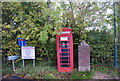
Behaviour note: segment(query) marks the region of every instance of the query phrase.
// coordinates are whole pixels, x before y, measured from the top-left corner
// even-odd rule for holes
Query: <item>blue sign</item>
[[[10,60],[14,60],[18,59],[19,56],[15,56],[17,55],[13,56],[8,56],[7,59]]]
[[[22,38],[18,38],[19,47],[20,46],[26,46],[26,40]]]

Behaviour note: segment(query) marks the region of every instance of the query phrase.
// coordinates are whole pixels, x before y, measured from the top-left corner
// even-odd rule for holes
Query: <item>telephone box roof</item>
[[[72,31],[72,29],[71,28],[63,27],[62,30],[65,31]]]

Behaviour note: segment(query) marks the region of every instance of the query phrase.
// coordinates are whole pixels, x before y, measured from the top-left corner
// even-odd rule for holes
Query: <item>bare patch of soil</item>
[[[93,79],[112,79],[110,75],[102,73],[98,71],[94,73],[96,74],[93,76]]]

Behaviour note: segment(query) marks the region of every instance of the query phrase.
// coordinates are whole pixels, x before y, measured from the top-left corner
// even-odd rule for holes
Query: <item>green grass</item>
[[[43,79],[58,79],[52,74],[45,74],[47,75],[43,76]]]
[[[11,64],[10,65],[8,64],[4,64],[2,70],[2,74],[3,76],[9,73],[13,72],[13,70]]]
[[[27,67],[22,67],[16,70],[16,74],[20,77],[23,77],[27,75],[29,77],[27,78],[34,79],[92,79],[92,77],[94,74],[94,70],[92,67],[90,72],[78,72],[78,69],[75,69],[71,72],[59,72],[57,71],[57,67],[56,66],[52,66],[46,62],[41,62],[43,61],[36,63],[36,67],[33,67],[32,64],[29,64],[25,66]]]
[[[74,69],[72,72],[71,77],[71,79],[93,79],[94,72],[94,68],[93,70],[92,66],[90,71],[80,72],[78,72],[78,69]]]
[[[22,67],[22,62],[16,64],[16,68],[17,68],[15,72],[17,76],[22,77],[29,79],[93,79],[93,77],[96,71],[102,72],[103,73],[112,75],[114,77],[118,75],[117,72],[117,70],[115,68],[103,66],[104,65],[96,67],[96,65],[91,65],[91,70],[88,72],[78,72],[78,69],[74,68],[76,69],[72,70],[72,72],[59,72],[57,71],[57,67],[54,63],[54,66],[48,62],[42,61],[36,62],[36,67],[33,67],[32,65],[32,61],[31,61],[27,63],[30,63],[24,66],[26,67]],[[5,65],[4,66],[2,73],[3,71],[3,75],[10,73],[13,71],[12,68],[12,67],[9,63],[8,67],[7,64]]]
[[[57,72],[56,68],[52,66],[47,65],[47,62],[42,63],[42,62],[38,63],[37,62],[36,67],[33,67],[32,64],[27,65],[26,67],[22,67],[16,70],[16,74],[21,77],[28,75],[29,75],[29,78],[40,79],[52,79],[56,78],[54,74]]]
[[[108,66],[110,67],[103,65],[95,65],[98,67],[94,67],[95,71],[97,71],[107,74],[111,75],[111,77],[117,77],[118,75],[118,69],[117,69],[113,67],[112,67]]]

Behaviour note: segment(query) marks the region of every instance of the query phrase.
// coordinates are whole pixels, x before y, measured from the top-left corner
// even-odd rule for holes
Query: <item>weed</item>
[[[71,76],[72,79],[92,79],[92,78],[94,74],[94,70],[92,68],[90,72],[78,72],[78,69],[74,69]]]
[[[57,71],[55,67],[47,65],[47,62],[42,63],[42,62],[38,63],[35,68],[34,66],[33,68],[32,64],[25,65],[27,66],[26,67],[22,67],[16,70],[16,74],[18,75],[22,75],[21,74],[25,76],[27,76],[29,73],[29,76],[27,77],[36,79],[40,79],[44,78],[42,79],[46,78],[47,80],[47,78],[54,79],[55,78],[54,73],[58,72]]]
[[[102,65],[95,65],[94,69],[96,70],[94,71],[97,71],[107,74],[111,75],[111,77],[115,77],[118,76],[118,69],[117,69],[113,67],[108,66],[110,67]]]
[[[43,79],[58,79],[52,74],[45,74],[47,75],[43,76]]]
[[[9,73],[13,72],[12,66],[10,64],[9,66],[6,64],[5,64],[1,67],[3,67],[2,70],[2,74],[3,76]]]

